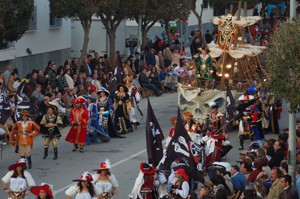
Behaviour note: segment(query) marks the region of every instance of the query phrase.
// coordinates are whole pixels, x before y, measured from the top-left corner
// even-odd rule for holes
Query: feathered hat
[[[35,196],[39,196],[39,192],[42,190],[42,191],[46,192],[47,195],[51,197],[49,198],[54,198],[54,196],[52,192],[53,188],[53,186],[49,184],[45,183],[41,183],[41,185],[39,186],[33,186],[30,190]]]
[[[93,181],[93,179],[92,175],[88,172],[84,172],[80,177],[80,179],[76,179],[72,181],[74,182],[78,182],[85,181],[89,182]]]

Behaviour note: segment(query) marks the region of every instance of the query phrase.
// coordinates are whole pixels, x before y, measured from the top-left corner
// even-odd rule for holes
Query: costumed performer
[[[2,178],[2,187],[5,192],[9,194],[9,199],[24,199],[26,195],[27,195],[31,192],[28,190],[28,186],[29,188],[36,185],[31,175],[28,171],[25,170],[26,166],[26,159],[22,158],[19,160],[14,164],[8,167],[9,172]]]
[[[117,92],[114,98],[114,123],[117,130],[120,134],[123,133],[128,133],[133,131],[129,118],[129,113],[131,110],[131,102],[130,97],[127,92],[128,92],[128,88],[124,85],[122,84],[118,84],[116,88]]]
[[[100,194],[100,198],[111,198],[115,195],[116,191],[116,190],[119,186],[119,185],[115,177],[110,171],[111,165],[109,160],[108,159],[104,161],[106,162],[101,162],[99,169],[96,169],[97,173],[96,173],[92,176],[93,178],[93,184],[98,187],[103,192]]]
[[[28,163],[28,169],[31,169],[32,167],[31,150],[33,146],[33,137],[37,135],[38,134],[40,130],[40,126],[34,122],[28,119],[31,117],[31,116],[27,110],[22,110],[21,113],[21,121],[17,122],[13,127],[11,138],[11,145],[17,141],[19,148],[19,153],[21,157],[22,158],[23,158],[27,157]]]
[[[185,199],[188,198],[189,192],[189,178],[187,174],[186,174],[184,169],[183,168],[179,168],[181,169],[176,170],[176,176],[177,180],[176,181],[172,186],[171,190],[171,194],[172,194],[174,198],[181,198]]]
[[[128,95],[130,96],[131,102],[131,111],[129,112],[130,120],[131,124],[133,125],[136,130],[138,125],[139,126],[142,119],[143,114],[139,108],[139,103],[141,99],[138,89],[133,84],[131,78],[127,77],[123,79],[126,83],[126,87],[128,88]]]
[[[82,97],[78,97],[72,102],[76,105],[71,109],[69,121],[71,125],[72,125],[68,134],[65,140],[69,142],[74,144],[74,149],[72,150],[73,152],[77,150],[79,144],[80,150],[80,152],[83,153],[84,146],[86,142],[87,132],[87,125],[89,118],[88,110],[86,108],[83,104],[86,100]]]
[[[87,145],[89,145],[91,141],[91,140],[96,143],[98,142],[98,138],[103,142],[107,142],[111,139],[110,138],[107,132],[105,132],[99,124],[98,119],[98,112],[96,102],[96,98],[90,95],[86,95],[88,96],[82,96],[86,99],[87,103],[87,107],[89,115],[88,125],[88,129],[87,142],[86,140]]]
[[[186,122],[185,126],[184,126],[191,139],[194,143],[197,143],[198,139],[200,139],[200,135],[199,133],[200,129],[199,125],[195,123],[193,116],[190,112],[184,112],[183,115],[186,118]]]
[[[97,105],[99,113],[98,122],[99,124],[105,132],[107,132],[110,137],[124,137],[120,135],[115,128],[113,122],[111,115],[112,114],[114,109],[112,100],[111,99],[109,96],[110,96],[110,92],[103,87],[101,87],[98,91],[97,93],[99,96],[97,103]]]
[[[48,149],[51,142],[52,144],[54,153],[54,157],[53,160],[56,160],[58,155],[58,142],[61,136],[61,134],[58,128],[58,125],[62,125],[63,123],[61,118],[58,114],[58,107],[54,104],[51,102],[49,102],[47,112],[42,118],[41,123],[41,132],[44,139],[44,154],[43,159],[46,159],[48,155]]]
[[[153,199],[157,198],[157,197],[154,185],[155,181],[155,177],[156,169],[148,163],[142,162],[140,165],[140,171],[138,177],[137,177],[133,188],[131,192],[128,196],[131,199]]]
[[[196,76],[197,78],[212,79],[212,73],[214,72],[213,70],[212,59],[210,55],[208,54],[209,52],[209,50],[207,46],[205,45],[200,49],[201,51],[201,53],[196,55],[194,61],[196,65]]]
[[[77,184],[72,186],[68,189],[65,192],[66,198],[69,199],[98,199],[100,194],[101,194],[101,190],[96,186],[94,186],[92,182],[93,180],[92,175],[88,172],[84,172],[80,177],[80,179],[76,179],[72,181],[74,182],[78,182]]]

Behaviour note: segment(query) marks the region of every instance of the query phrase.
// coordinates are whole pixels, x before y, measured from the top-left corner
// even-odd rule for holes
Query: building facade
[[[49,0],[35,0],[35,4],[31,19],[29,23],[29,29],[24,34],[20,40],[10,43],[1,45],[0,52],[0,71],[4,71],[7,65],[10,64],[14,68],[18,68],[20,75],[24,76],[34,69],[44,69],[46,66],[48,61],[52,60],[59,65],[62,65],[66,59],[70,56],[71,42],[71,19],[57,18],[51,15],[49,4]]]

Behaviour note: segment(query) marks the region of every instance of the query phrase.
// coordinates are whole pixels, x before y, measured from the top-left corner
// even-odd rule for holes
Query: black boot
[[[74,149],[71,151],[75,152],[78,148],[78,145],[76,144],[74,144]]]
[[[46,159],[48,155],[48,148],[44,148],[44,154],[43,159]]]
[[[84,146],[80,146],[80,151],[79,149],[80,153],[83,153],[84,151],[83,152]]]
[[[56,160],[57,159],[58,149],[57,147],[53,149],[54,151],[54,156],[53,160]]]
[[[28,169],[31,169],[32,167],[32,163],[31,156],[29,156],[27,157],[28,163]]]

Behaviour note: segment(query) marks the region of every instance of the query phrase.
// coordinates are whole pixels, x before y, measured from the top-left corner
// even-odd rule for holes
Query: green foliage
[[[27,29],[28,31],[29,21],[33,11],[34,4],[34,0],[0,0],[0,40],[1,42],[4,38],[6,41],[14,41],[20,39],[25,32]]]
[[[166,0],[162,2],[160,2],[160,7],[157,11],[159,18],[165,21],[170,21],[178,19],[188,18],[189,14],[190,15],[192,7],[193,6],[192,1],[185,1],[184,4],[182,0]]]
[[[96,0],[49,0],[51,13],[58,17],[69,17],[67,18],[77,17],[81,20],[90,20],[93,14],[97,13],[98,11],[98,1]]]
[[[285,100],[291,104],[291,110],[295,112],[297,105],[300,105],[300,49],[300,19],[299,17],[294,20],[286,22],[281,24],[278,30],[276,30],[271,39],[268,45],[268,50],[267,54],[269,70],[270,72],[268,80],[266,84],[267,89],[274,93],[277,98]]]

